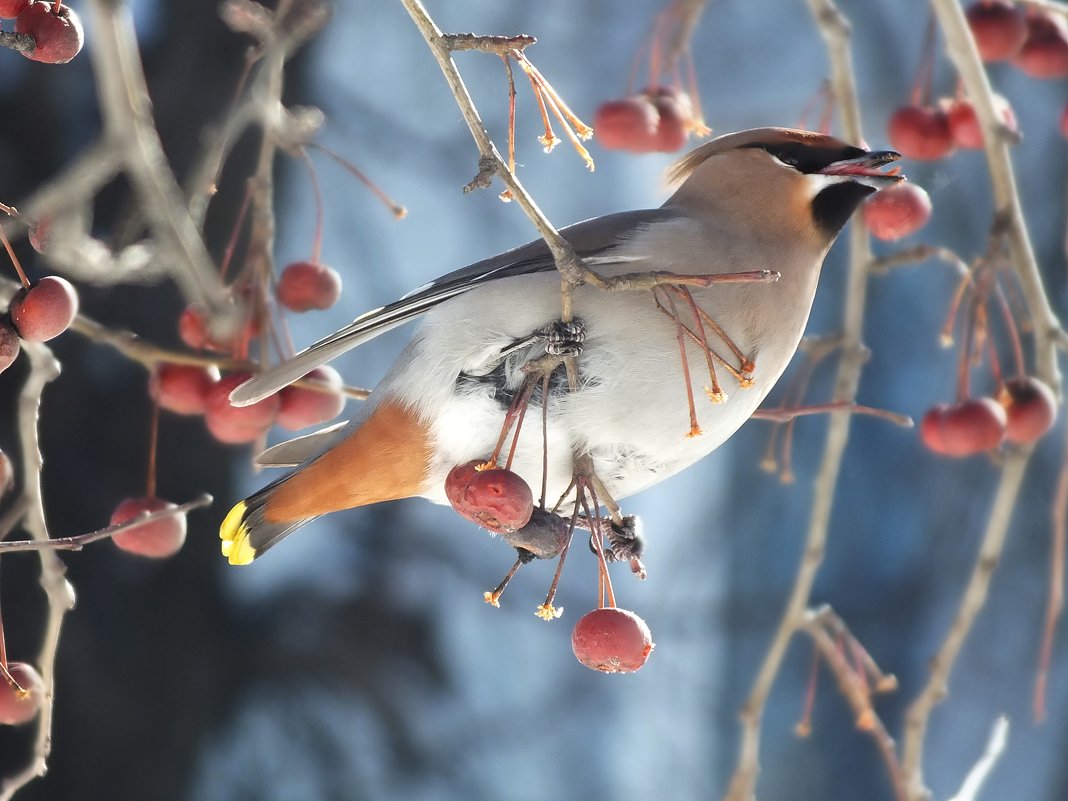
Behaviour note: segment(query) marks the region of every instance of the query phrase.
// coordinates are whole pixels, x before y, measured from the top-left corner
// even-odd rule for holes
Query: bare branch
[[[949,801],[975,801],[978,796],[978,792],[1003,753],[1007,744],[1009,729],[1009,722],[1007,716],[1001,716],[996,719],[991,731],[988,742],[983,754],[967,775],[960,790]]]

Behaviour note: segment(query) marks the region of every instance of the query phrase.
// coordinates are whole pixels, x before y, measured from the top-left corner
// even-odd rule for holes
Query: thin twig
[[[74,604],[74,590],[65,577],[65,567],[53,551],[43,549],[38,553],[41,567],[40,583],[47,597],[48,611],[36,666],[41,676],[44,688],[42,703],[36,721],[36,736],[32,758],[24,768],[4,781],[0,787],[0,801],[7,801],[22,787],[35,778],[45,774],[52,743],[52,723],[55,692],[55,661],[63,619]],[[26,506],[23,525],[34,541],[43,542],[49,539],[40,479],[43,462],[39,448],[38,421],[41,397],[45,388],[59,373],[59,366],[46,345],[26,342],[22,346],[30,364],[30,371],[19,397],[18,429],[21,446],[21,472]]]

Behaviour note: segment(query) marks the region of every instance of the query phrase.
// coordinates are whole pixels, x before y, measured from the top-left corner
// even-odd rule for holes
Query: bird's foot
[[[576,318],[569,322],[557,320],[539,331],[538,335],[544,338],[545,352],[550,355],[565,357],[569,356],[574,357],[581,354],[586,335],[585,325],[582,320]]]

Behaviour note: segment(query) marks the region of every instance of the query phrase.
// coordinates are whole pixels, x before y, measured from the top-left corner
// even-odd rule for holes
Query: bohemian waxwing
[[[604,276],[657,271],[681,275],[778,273],[778,281],[713,282],[706,286],[660,286],[654,291],[607,291],[586,285],[575,288],[572,303],[579,326],[560,327],[561,280],[547,246],[540,240],[450,273],[393,303],[369,312],[281,365],[249,380],[233,392],[231,402],[244,406],[270,394],[345,351],[417,317],[426,315],[411,340],[352,421],[270,448],[261,463],[296,469],[235,506],[221,526],[223,552],[233,564],[246,564],[307,521],[333,511],[418,495],[445,504],[444,480],[452,467],[491,456],[500,436],[505,415],[527,377],[524,366],[549,352],[577,352],[577,389],[571,390],[562,364],[554,368],[544,397],[540,380],[529,398],[530,423],[521,429],[510,468],[552,502],[569,492],[576,456],[587,456],[607,492],[619,500],[681,471],[718,447],[752,415],[788,365],[805,329],[824,256],[848,219],[867,196],[902,179],[878,169],[900,157],[891,151],[870,152],[824,134],[765,127],[721,136],[685,155],[670,171],[677,189],[660,209],[617,213],[577,223],[560,231],[589,266]],[[719,377],[719,394],[710,380],[712,369]]]

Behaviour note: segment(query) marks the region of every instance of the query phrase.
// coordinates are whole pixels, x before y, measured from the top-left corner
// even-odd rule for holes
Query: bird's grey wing
[[[419,316],[443,301],[495,280],[554,270],[555,264],[544,240],[535,241],[447,274],[392,303],[360,315],[349,325],[312,345],[292,358],[251,378],[233,391],[230,398],[233,405],[244,406],[257,402],[346,351]],[[642,226],[674,218],[679,214],[667,208],[619,213],[580,222],[562,229],[561,233],[572,245],[580,257],[600,263],[613,260],[608,251],[632,235]]]

